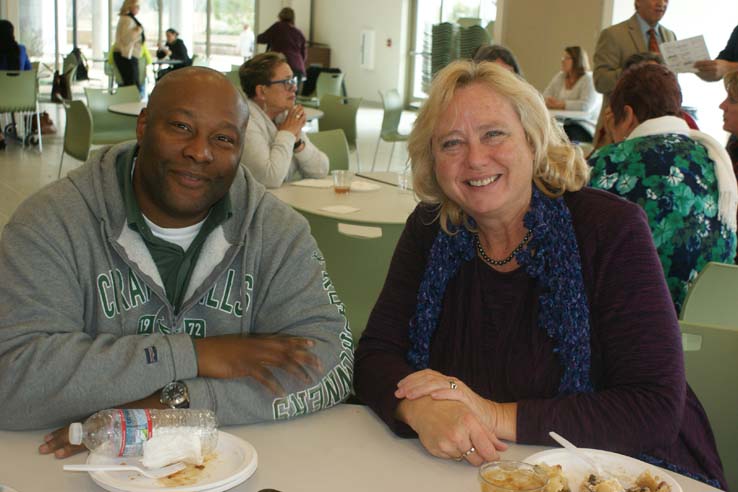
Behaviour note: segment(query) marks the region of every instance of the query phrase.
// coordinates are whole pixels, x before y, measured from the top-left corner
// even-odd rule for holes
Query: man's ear
[[[627,125],[627,133],[630,134],[640,123],[632,107],[626,104],[623,109],[624,109],[624,121]]]
[[[136,132],[137,144],[141,145],[147,122],[147,118],[148,116],[146,108],[143,108],[137,117]]]

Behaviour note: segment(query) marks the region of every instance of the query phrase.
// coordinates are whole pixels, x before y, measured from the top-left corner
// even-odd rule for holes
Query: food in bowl
[[[548,481],[548,476],[533,465],[516,461],[498,461],[494,462],[486,463],[479,469],[479,477],[482,492],[505,492],[509,491],[526,492],[545,492],[545,487]]]

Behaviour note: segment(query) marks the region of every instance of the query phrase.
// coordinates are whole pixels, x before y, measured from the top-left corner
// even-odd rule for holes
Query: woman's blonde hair
[[[126,15],[131,11],[133,7],[139,5],[140,1],[138,0],[124,0],[123,4],[121,6],[119,13],[119,15]]]
[[[738,101],[738,71],[733,71],[725,74],[724,79],[724,83],[726,90],[731,98]]]
[[[581,149],[571,144],[562,129],[549,114],[542,97],[536,89],[516,75],[494,63],[460,60],[452,63],[438,73],[433,80],[428,98],[419,112],[408,141],[408,150],[412,165],[414,190],[423,202],[440,205],[439,212],[440,225],[448,233],[448,221],[457,226],[461,224],[471,229],[468,219],[462,209],[444,194],[436,179],[432,140],[435,126],[450,103],[457,89],[477,83],[491,89],[509,101],[519,118],[534,157],[533,168],[533,181],[538,189],[550,197],[557,197],[568,191],[577,191],[587,184],[589,179],[589,168],[584,160]]]

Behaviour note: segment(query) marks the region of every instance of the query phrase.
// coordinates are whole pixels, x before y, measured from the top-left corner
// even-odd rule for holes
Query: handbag
[[[57,69],[54,73],[52,85],[51,96],[51,102],[61,102],[62,100],[71,99],[71,92],[66,80]]]

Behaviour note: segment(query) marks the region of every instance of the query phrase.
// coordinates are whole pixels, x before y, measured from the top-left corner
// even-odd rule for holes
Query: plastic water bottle
[[[90,417],[83,423],[71,423],[69,430],[69,443],[76,445],[83,444],[92,452],[112,457],[133,456],[143,456],[143,443],[154,436],[177,433],[196,434],[200,439],[202,453],[203,457],[216,449],[218,436],[217,421],[214,412],[200,409],[106,409],[98,412]]]

